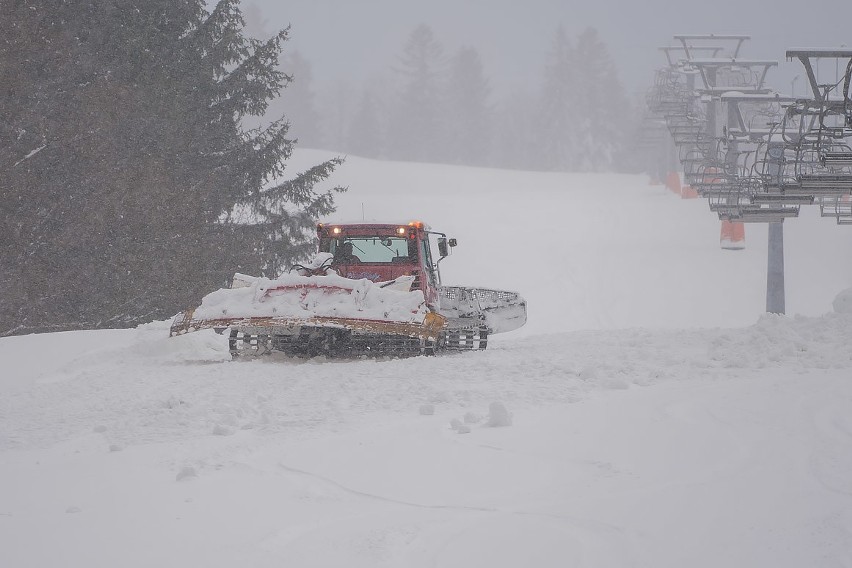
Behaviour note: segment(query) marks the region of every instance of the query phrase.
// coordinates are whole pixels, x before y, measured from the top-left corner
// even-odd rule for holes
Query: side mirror
[[[448,240],[444,237],[439,237],[437,240],[438,251],[441,258],[448,256],[449,252],[448,247]]]
[[[457,240],[454,238],[450,238],[448,242],[448,243],[451,248],[457,246]]]

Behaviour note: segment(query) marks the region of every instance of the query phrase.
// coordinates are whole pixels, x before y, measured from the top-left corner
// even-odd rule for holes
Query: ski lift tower
[[[705,142],[709,147],[703,152],[703,162],[692,168],[699,174],[699,193],[708,198],[712,210],[716,211],[723,222],[723,233],[726,221],[733,223],[768,223],[769,239],[767,266],[767,312],[784,314],[783,218],[798,215],[798,207],[787,204],[755,203],[751,200],[759,181],[754,174],[756,150],[750,146],[741,150],[741,144],[755,144],[755,134],[746,123],[739,105],[771,94],[765,83],[769,69],[778,65],[777,61],[745,59],[739,57],[742,46],[751,37],[744,35],[701,34],[697,35],[678,34],[674,36],[685,56],[679,63],[680,68],[701,78],[701,86],[695,89],[705,107]],[[709,47],[717,47],[708,58],[702,55]],[[671,65],[670,53],[666,52],[667,57]],[[729,248],[742,248],[735,244]]]
[[[710,35],[674,35],[675,39],[680,42],[686,57],[681,63],[682,68],[693,72],[692,78],[696,73],[701,79],[703,85],[696,90],[706,107],[706,127],[709,137],[716,140],[724,138],[728,128],[735,128],[739,125],[733,112],[728,108],[727,119],[724,124],[718,119],[723,109],[722,94],[733,91],[745,95],[762,95],[771,92],[765,85],[765,79],[769,69],[778,65],[777,61],[738,59],[740,49],[749,36],[708,34]],[[730,53],[720,57],[721,48],[711,57],[695,57],[697,48],[692,42],[702,42],[701,48],[706,49],[708,43],[735,43]],[[736,152],[736,147],[727,150]]]
[[[723,220],[767,224],[768,232],[766,312],[785,313],[783,238],[783,220],[798,216],[800,206],[819,203],[821,216],[835,218],[838,224],[852,224],[852,49],[790,49],[786,54],[788,59],[797,59],[803,64],[812,96],[801,98],[774,93],[764,85],[767,73],[777,62],[739,58],[739,51],[749,36],[719,35],[676,35],[680,48],[663,48],[670,67],[657,73],[658,81],[649,99],[649,109],[664,118],[672,138],[679,150],[685,176]],[[821,59],[835,59],[835,82],[820,83],[817,62]],[[672,58],[676,52],[683,52],[683,59]],[[728,52],[718,45],[728,42]],[[696,77],[700,77],[701,85],[696,87]]]

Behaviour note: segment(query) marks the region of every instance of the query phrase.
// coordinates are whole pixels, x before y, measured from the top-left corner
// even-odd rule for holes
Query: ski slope
[[[233,567],[504,567],[852,566],[852,311],[850,305],[852,233],[809,211],[785,224],[788,317],[764,315],[766,228],[749,226],[745,251],[720,251],[717,222],[702,200],[682,200],[638,176],[552,174],[371,161],[352,157],[330,180],[350,187],[340,199],[339,219],[419,218],[460,241],[442,267],[444,283],[518,290],[529,300],[529,323],[521,330],[492,338],[487,351],[429,358],[345,361],[293,360],[229,361],[226,340],[210,330],[168,339],[168,322],[153,322],[135,329],[44,334],[0,339],[0,567]],[[299,170],[330,154],[299,151],[290,164]]]

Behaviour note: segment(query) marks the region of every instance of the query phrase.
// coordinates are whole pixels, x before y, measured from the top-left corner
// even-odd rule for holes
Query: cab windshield
[[[360,237],[355,236],[329,240],[327,252],[331,253],[342,262],[383,263],[407,263],[416,261],[416,241],[410,240],[403,237],[380,236]]]

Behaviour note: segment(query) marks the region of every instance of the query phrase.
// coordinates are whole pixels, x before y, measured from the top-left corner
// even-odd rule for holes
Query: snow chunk
[[[213,429],[212,432],[213,435],[224,436],[229,436],[235,433],[233,429],[221,424],[216,424]]]
[[[75,506],[72,506],[66,509],[66,513],[72,514],[79,513],[83,510],[79,507]]]
[[[477,414],[473,412],[467,412],[464,416],[464,423],[468,424],[472,424],[481,422],[482,417]]]
[[[451,428],[460,434],[466,434],[471,432],[471,428],[456,418],[453,418],[450,423]]]
[[[489,416],[487,425],[491,427],[504,427],[512,425],[512,415],[502,403],[498,402],[492,402],[489,406]]]
[[[195,468],[191,466],[184,466],[181,470],[176,476],[176,481],[180,481],[188,479],[196,478],[198,476],[197,472]]]
[[[419,411],[420,415],[429,416],[434,415],[435,411],[435,406],[432,404],[425,404],[420,406]]]

